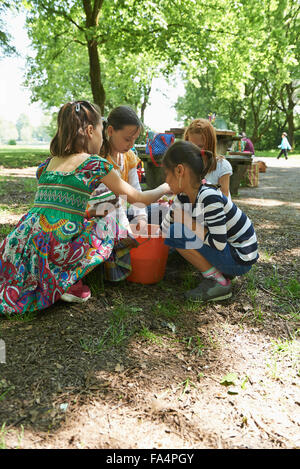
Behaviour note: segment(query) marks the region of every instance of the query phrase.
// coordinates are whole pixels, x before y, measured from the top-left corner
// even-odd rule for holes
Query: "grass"
[[[7,224],[0,224],[0,240],[4,238],[13,230],[14,226]],[[1,204],[0,206],[0,213],[1,211]]]
[[[5,177],[0,175],[0,195],[2,203],[0,205],[0,212],[8,212],[15,215],[21,215],[27,212],[29,207],[33,204],[34,199],[37,187],[37,181],[33,178]],[[12,227],[4,224],[0,226],[0,237],[4,237],[11,231]]]
[[[6,427],[6,423],[4,422],[1,427],[0,430],[0,450],[5,449],[6,449],[6,445],[5,438],[7,434],[7,431],[5,427]]]
[[[271,150],[267,150],[255,151],[255,157],[277,157],[279,153],[280,149],[273,149]],[[296,149],[293,151],[288,152],[288,156],[292,157],[296,157],[300,158],[300,150],[298,149]]]
[[[6,168],[18,168],[38,166],[42,162],[49,156],[49,149],[44,148],[28,147],[17,147],[7,146],[0,148],[0,164]]]
[[[166,300],[162,302],[158,300],[154,305],[152,309],[152,314],[161,318],[169,319],[173,319],[180,315],[182,312],[182,307],[175,301],[171,299]]]
[[[38,314],[38,311],[28,311],[23,314],[11,314],[6,317],[7,320],[14,322],[29,322],[36,319]]]
[[[0,450],[7,449],[6,442],[6,437],[11,430],[7,429],[6,426],[6,422],[4,422],[1,427],[0,430]],[[18,449],[21,447],[23,438],[24,436],[24,427],[21,425],[20,431],[17,434],[18,444],[16,448],[14,449]]]
[[[299,303],[300,297],[300,284],[298,279],[294,276],[287,278],[284,274],[279,274],[276,266],[273,266],[273,272],[270,274],[260,278],[258,274],[258,270],[257,266],[254,266],[245,277],[247,281],[246,291],[252,306],[253,318],[255,322],[262,323],[267,315],[267,314],[258,303],[259,292],[262,290],[268,293],[272,300],[272,308],[271,313],[286,321],[299,321],[300,317]]]
[[[128,340],[132,336],[137,332],[137,327],[134,325],[132,320],[137,313],[141,312],[142,309],[134,306],[124,304],[121,296],[120,298],[113,300],[112,310],[109,315],[109,321],[107,326],[103,333],[100,337],[82,337],[80,340],[80,344],[83,350],[88,353],[93,354],[101,353],[104,349],[121,348]]]
[[[270,361],[266,363],[268,370],[268,374],[271,378],[275,380],[279,380],[283,382],[288,376],[296,378],[296,377],[300,377],[300,368],[299,364],[300,348],[300,343],[296,335],[298,335],[300,331],[298,330],[295,335],[295,338],[290,340],[280,338],[276,340],[271,340]]]
[[[183,398],[184,397],[186,393],[190,392],[192,387],[196,388],[196,385],[192,382],[190,378],[188,377],[182,382],[178,385],[177,389],[180,389],[181,391],[179,398],[179,400]]]
[[[202,356],[205,348],[206,348],[205,344],[203,344],[202,339],[198,336],[193,336],[182,339],[182,341],[186,346],[187,350],[192,354],[194,354],[198,356]]]
[[[145,326],[144,326],[140,332],[139,331],[139,335],[148,341],[154,344],[161,345],[163,345],[163,341],[161,337],[158,335],[149,330],[149,328]]]

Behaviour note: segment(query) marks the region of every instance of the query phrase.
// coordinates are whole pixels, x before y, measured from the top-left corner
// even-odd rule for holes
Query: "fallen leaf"
[[[228,373],[228,374],[224,376],[220,382],[221,385],[227,386],[234,385],[236,380],[237,380],[237,374],[235,373]]]
[[[122,372],[124,371],[124,367],[123,365],[118,363],[115,367],[115,371],[118,372]]]

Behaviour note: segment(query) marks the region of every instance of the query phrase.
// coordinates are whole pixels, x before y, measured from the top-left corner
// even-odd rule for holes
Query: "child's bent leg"
[[[177,247],[177,250],[180,254],[184,258],[201,272],[205,272],[213,267],[212,264],[207,261],[204,256],[197,251],[192,249],[193,250],[179,249]]]
[[[222,285],[227,285],[228,281],[219,270],[208,261],[202,254],[195,250],[191,250],[177,249],[178,252],[189,262],[201,272],[204,278],[210,278],[215,280]]]

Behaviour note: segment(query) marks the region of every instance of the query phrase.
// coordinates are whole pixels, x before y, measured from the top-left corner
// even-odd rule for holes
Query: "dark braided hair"
[[[76,101],[72,103],[69,102],[62,106],[58,113],[57,122],[58,129],[50,144],[50,152],[52,156],[57,156],[64,157],[75,153],[86,152],[88,151],[88,140],[86,132],[87,125],[93,125],[94,129],[100,122],[101,118],[101,113],[98,106],[87,101]]]

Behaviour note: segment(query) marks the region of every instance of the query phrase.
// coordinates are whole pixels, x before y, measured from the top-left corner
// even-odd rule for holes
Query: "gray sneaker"
[[[231,281],[227,286],[222,286],[220,283],[213,279],[205,279],[194,289],[190,290],[185,293],[185,298],[194,301],[214,301],[227,299],[232,296],[232,288]]]

